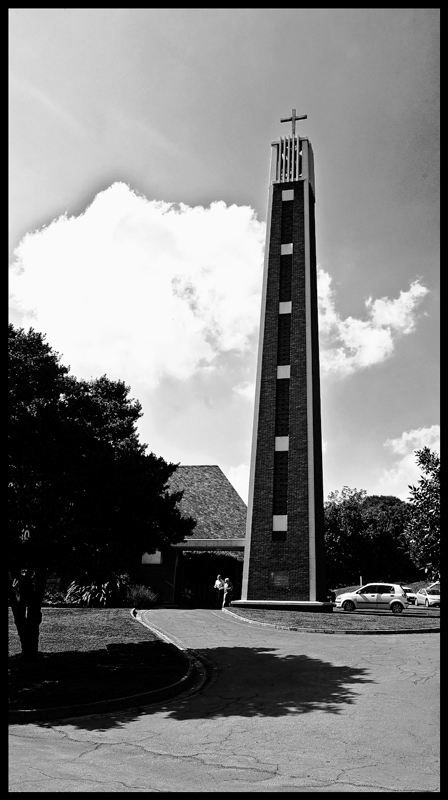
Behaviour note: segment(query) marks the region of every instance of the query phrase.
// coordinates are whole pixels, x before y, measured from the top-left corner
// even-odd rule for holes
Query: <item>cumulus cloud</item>
[[[85,212],[77,217],[61,216],[45,228],[26,234],[16,250],[11,272],[12,309],[20,313],[25,327],[30,325],[45,332],[51,345],[69,359],[73,374],[83,378],[105,373],[154,388],[164,375],[186,379],[199,370],[214,370],[218,353],[243,353],[252,348],[258,330],[265,224],[258,221],[252,208],[216,202],[207,208],[147,200],[122,183],[116,183],[97,195]],[[336,310],[335,294],[329,274],[319,269],[318,280],[322,372],[343,375],[377,364],[391,355],[398,337],[410,333],[415,327],[418,307],[428,290],[416,280],[395,299],[366,300],[366,319],[342,318]],[[253,376],[235,384],[235,392],[251,400]]]
[[[384,446],[389,452],[394,460],[393,466],[384,472],[380,480],[378,492],[393,495],[405,500],[409,498],[409,485],[417,485],[421,476],[421,472],[416,462],[415,451],[427,447],[434,451],[440,453],[440,425],[433,425],[429,427],[423,427],[402,433],[400,437],[385,440]]]
[[[386,440],[385,445],[390,450],[398,455],[405,455],[410,452],[421,449],[426,446],[440,453],[440,425],[433,425],[430,427],[424,427],[405,432],[398,438]]]
[[[44,332],[51,347],[61,354],[62,360],[79,379],[102,376],[124,380],[142,403],[144,415],[138,426],[143,440],[169,460],[194,463],[220,463],[242,497],[247,501],[257,341],[260,311],[265,223],[259,222],[253,209],[217,202],[206,208],[146,199],[119,182],[97,195],[89,207],[78,216],[63,215],[44,228],[28,233],[18,245],[10,272],[11,316],[14,324]],[[379,363],[392,355],[397,338],[415,329],[419,305],[428,290],[416,281],[396,298],[367,299],[365,319],[342,318],[336,308],[336,298],[329,274],[319,269],[318,278],[322,373],[343,376]],[[402,448],[415,442],[415,431],[400,438]],[[396,451],[397,458],[413,457],[409,450],[401,455]]]
[[[243,353],[251,346],[251,339],[258,326],[265,225],[257,221],[253,209],[217,202],[206,208],[148,200],[121,183],[116,183],[96,196],[84,213],[77,217],[62,216],[43,229],[27,234],[17,248],[11,276],[12,308],[21,313],[24,327],[32,326],[45,332],[49,343],[69,359],[73,374],[83,378],[105,373],[112,377],[133,378],[150,387],[155,387],[163,375],[186,379],[196,371],[213,367],[217,354],[232,351]]]
[[[381,362],[392,355],[397,340],[400,336],[411,333],[415,329],[419,305],[428,292],[427,288],[417,281],[412,282],[409,290],[400,292],[399,298],[391,299],[385,297],[375,300],[369,298],[366,302],[366,319],[359,319],[349,316],[344,319],[336,311],[335,293],[331,284],[331,277],[324,270],[318,270],[319,325],[321,345],[321,369],[324,374],[346,375]]]

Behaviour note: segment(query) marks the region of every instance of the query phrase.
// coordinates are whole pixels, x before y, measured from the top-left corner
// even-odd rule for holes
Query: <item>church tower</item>
[[[310,141],[294,132],[297,117],[294,109],[291,117],[280,121],[292,123],[292,134],[272,142],[264,272],[247,524],[242,596],[234,605],[242,604],[292,606],[301,610],[332,611],[332,606],[326,602],[321,425],[315,227],[315,189],[313,152]]]

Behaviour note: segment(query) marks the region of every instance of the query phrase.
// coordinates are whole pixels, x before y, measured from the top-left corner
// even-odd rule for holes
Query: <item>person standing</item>
[[[215,582],[214,586],[217,596],[217,607],[222,607],[223,603],[224,593],[224,581],[219,573]]]
[[[232,599],[233,593],[233,585],[229,578],[226,578],[224,582],[224,595],[222,607],[226,607],[229,606]]]

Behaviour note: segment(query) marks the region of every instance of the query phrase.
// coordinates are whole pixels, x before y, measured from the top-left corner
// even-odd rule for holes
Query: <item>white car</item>
[[[371,583],[361,587],[354,591],[341,594],[336,596],[335,604],[337,608],[341,608],[345,611],[365,610],[369,609],[376,610],[391,610],[394,614],[401,613],[404,609],[408,607],[408,600],[405,592],[402,586],[398,584],[382,583]]]
[[[416,603],[416,594],[412,588],[410,587],[404,586],[402,587],[405,592],[408,599],[409,604],[413,604],[414,606]]]
[[[423,605],[427,607],[440,607],[440,586],[433,586],[425,589],[421,589],[417,591],[416,596],[416,605]]]

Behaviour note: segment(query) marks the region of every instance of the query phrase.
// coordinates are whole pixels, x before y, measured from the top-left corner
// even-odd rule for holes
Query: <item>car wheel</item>
[[[395,614],[397,614],[402,613],[403,609],[403,608],[400,602],[395,602],[391,604],[391,611]]]
[[[425,607],[428,608],[429,606],[429,602],[427,598],[425,601]]]
[[[345,601],[342,606],[345,612],[346,611],[351,612],[356,610],[356,608],[355,603],[349,600],[347,601]]]

